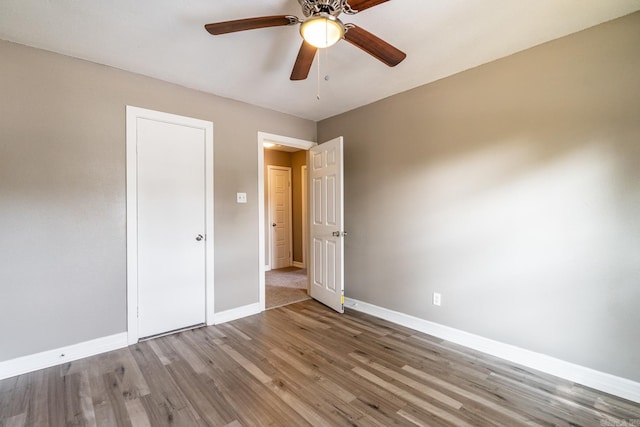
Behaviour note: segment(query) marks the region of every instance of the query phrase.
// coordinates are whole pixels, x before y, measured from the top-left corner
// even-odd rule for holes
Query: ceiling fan
[[[290,80],[303,80],[307,78],[318,49],[331,46],[342,39],[363,50],[392,68],[405,59],[406,54],[373,34],[351,23],[344,24],[338,17],[341,13],[352,15],[390,0],[299,0],[305,19],[290,15],[267,16],[212,23],[205,25],[205,29],[212,35],[217,35],[262,28],[295,25],[300,24],[300,31],[303,41],[291,74]]]

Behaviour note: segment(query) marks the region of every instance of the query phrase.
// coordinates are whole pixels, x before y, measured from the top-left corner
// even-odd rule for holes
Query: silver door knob
[[[199,241],[203,240],[203,235],[199,234],[198,234],[196,238],[197,241]]]

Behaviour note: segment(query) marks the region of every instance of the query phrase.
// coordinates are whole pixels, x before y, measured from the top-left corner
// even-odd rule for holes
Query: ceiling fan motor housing
[[[343,12],[346,0],[298,0],[302,8],[303,14],[307,17],[323,13],[336,17]]]

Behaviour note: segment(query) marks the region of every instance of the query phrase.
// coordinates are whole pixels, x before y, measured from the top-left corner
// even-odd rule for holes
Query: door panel
[[[323,260],[324,256],[323,245],[323,240],[314,238],[312,248],[312,259],[313,269],[312,282],[314,286],[324,287],[324,281]]]
[[[312,225],[322,225],[323,221],[323,214],[322,210],[323,206],[322,199],[322,178],[314,178],[313,180],[312,195],[311,199],[312,203],[312,210],[313,214]]]
[[[337,245],[337,241],[327,240],[326,243],[326,270],[327,274],[326,283],[326,289],[332,292],[337,293],[338,289],[337,290],[336,265],[336,257],[338,252]]]
[[[328,225],[337,226],[337,216],[336,207],[336,177],[331,175],[326,177],[326,224]]]
[[[137,125],[137,144],[138,272],[138,306],[139,310],[138,329],[140,338],[205,323],[205,139],[204,130],[171,123],[139,118]],[[198,235],[204,236],[196,241]]]
[[[343,139],[340,137],[311,149],[311,173],[310,199],[311,222],[310,226],[311,256],[311,296],[326,305],[339,312],[344,312],[344,275],[343,268],[344,262],[343,255],[344,251],[343,174],[342,153]]]

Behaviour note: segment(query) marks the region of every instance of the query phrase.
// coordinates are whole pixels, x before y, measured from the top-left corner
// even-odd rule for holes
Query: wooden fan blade
[[[318,48],[310,44],[305,41],[303,41],[293,68],[290,80],[303,80],[307,78]]]
[[[406,54],[373,34],[363,29],[352,24],[349,24],[348,29],[344,36],[344,39],[352,44],[368,53],[389,66],[394,67],[406,58]]]
[[[218,35],[235,32],[262,28],[282,26],[297,24],[299,22],[297,17],[286,15],[278,15],[276,16],[268,16],[235,20],[215,23],[206,24],[205,28],[211,35]]]
[[[378,5],[386,2],[390,0],[347,0],[348,5],[353,11],[359,12]]]

